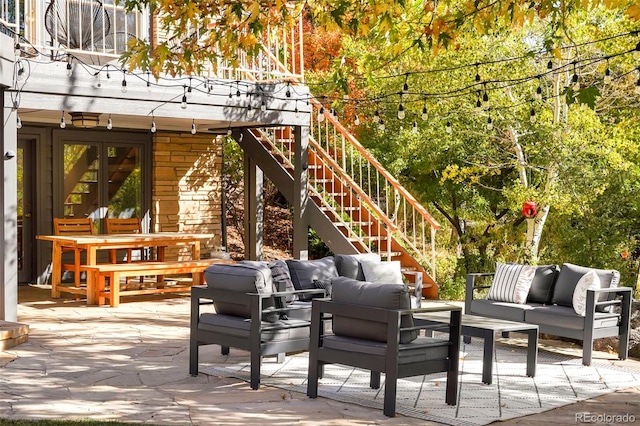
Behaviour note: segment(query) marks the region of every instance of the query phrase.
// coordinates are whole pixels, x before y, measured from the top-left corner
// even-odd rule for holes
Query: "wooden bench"
[[[87,271],[87,293],[94,292],[98,305],[105,305],[105,299],[109,299],[109,306],[114,307],[119,305],[121,296],[168,293],[177,292],[189,292],[193,285],[200,285],[203,281],[203,272],[209,265],[220,263],[234,263],[230,260],[218,259],[203,259],[199,260],[175,261],[161,261],[115,264],[101,264],[81,267]],[[191,274],[192,280],[187,284],[166,286],[164,282],[152,283],[155,287],[133,290],[121,290],[120,285],[120,279],[142,275],[147,276],[155,276],[174,275],[176,274]],[[107,278],[109,282],[109,290],[106,286]]]

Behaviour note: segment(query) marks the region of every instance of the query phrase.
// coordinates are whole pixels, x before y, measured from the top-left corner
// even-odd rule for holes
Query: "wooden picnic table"
[[[175,232],[159,232],[157,233],[107,234],[97,235],[37,235],[36,239],[52,242],[52,263],[51,294],[53,298],[60,298],[60,291],[86,295],[88,304],[96,304],[96,295],[93,291],[89,291],[85,288],[80,288],[61,286],[62,260],[62,254],[63,248],[80,249],[87,251],[84,266],[92,266],[97,265],[97,250],[122,249],[144,247],[157,247],[159,260],[164,260],[165,247],[180,245],[190,245],[192,259],[196,260],[200,259],[200,240],[214,238],[213,234]]]

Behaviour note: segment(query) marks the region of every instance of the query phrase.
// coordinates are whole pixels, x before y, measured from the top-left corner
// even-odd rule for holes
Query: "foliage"
[[[311,0],[307,2],[297,2],[249,0],[124,0],[125,7],[129,10],[148,8],[158,17],[160,31],[168,37],[153,47],[148,40],[131,40],[128,51],[122,58],[130,69],[148,69],[155,75],[166,72],[172,75],[185,74],[199,74],[209,66],[215,67],[221,58],[237,68],[242,52],[254,57],[261,49],[264,35],[278,26],[288,25],[302,13],[304,8],[318,26],[365,40],[378,46],[378,56],[363,55],[361,64],[367,71],[373,68],[370,63],[381,56],[388,64],[412,49],[428,50],[436,54],[444,50],[458,49],[465,34],[472,32],[478,35],[492,34],[508,28],[521,28],[527,24],[544,22],[544,31],[540,35],[546,48],[551,51],[567,33],[573,15],[603,7],[622,13],[630,22],[640,19],[640,3],[636,0],[580,0],[525,2],[514,0],[475,0],[407,2],[400,0],[379,0],[364,2],[355,2],[351,0]]]

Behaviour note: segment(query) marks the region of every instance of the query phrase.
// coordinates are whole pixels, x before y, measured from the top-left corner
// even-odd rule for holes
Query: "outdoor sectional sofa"
[[[285,353],[307,350],[309,343],[312,299],[329,296],[333,280],[365,281],[383,284],[404,284],[399,262],[383,262],[377,254],[338,255],[315,260],[281,260],[269,262],[244,261],[233,264],[216,264],[205,269],[204,276],[207,286],[192,287],[191,302],[190,353],[190,374],[198,375],[199,348],[204,345],[219,344],[223,354],[228,354],[231,347],[251,351],[251,388],[259,389],[261,357],[268,355],[276,355],[282,361]],[[422,277],[419,273],[414,279],[410,307],[420,307]],[[205,305],[214,305],[214,310],[207,309]]]
[[[593,340],[597,338],[615,336],[619,338],[618,354],[620,359],[626,359],[628,355],[630,314],[632,296],[630,287],[618,287],[620,276],[618,271],[589,268],[566,263],[560,268],[556,265],[536,266],[498,263],[495,273],[468,273],[466,281],[465,314],[469,314],[533,324],[537,324],[541,333],[582,340],[583,344],[583,365],[590,365],[592,361]],[[478,283],[480,277],[494,277],[490,285]],[[478,298],[478,291],[489,289],[486,298]]]

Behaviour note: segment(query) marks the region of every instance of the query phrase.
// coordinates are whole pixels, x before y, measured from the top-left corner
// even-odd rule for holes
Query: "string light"
[[[153,115],[152,116],[152,120],[151,127],[150,129],[151,133],[156,133],[157,129],[155,121]]]
[[[147,78],[146,82],[147,92],[151,93],[150,71],[147,71]]]
[[[375,123],[379,123],[381,120],[380,113],[378,109],[376,109],[374,113],[373,122]]]
[[[421,117],[423,121],[426,121],[428,118],[428,113],[426,105],[426,100],[423,106]]]
[[[532,107],[530,111],[530,122],[531,124],[535,124],[536,120],[536,113],[534,108]]]
[[[285,95],[288,99],[289,98],[291,97],[290,82],[287,82],[287,87]]]
[[[447,134],[452,134],[452,126],[450,121],[447,121],[445,129]]]
[[[123,79],[121,85],[121,91],[122,93],[126,93],[127,91],[126,71],[125,72],[123,69]]]
[[[359,126],[360,124],[360,120],[358,114],[356,114],[354,118],[354,124],[355,126]]]
[[[110,113],[109,115],[106,127],[108,130],[112,130],[113,126],[111,115]]]
[[[482,100],[482,104],[484,108],[488,108],[489,106],[489,97],[487,92],[485,87],[485,89]]]
[[[70,77],[71,77],[73,72],[72,63],[72,57],[69,53],[67,56],[67,61],[66,68],[67,76]]]
[[[296,110],[294,110],[296,118],[299,118],[300,117],[300,113],[298,107],[298,101],[296,98],[295,109]]]
[[[549,60],[547,64],[547,70],[552,70],[553,68],[553,64],[552,60]]]
[[[401,103],[400,103],[398,108],[397,117],[398,119],[403,120],[405,117],[406,116],[403,104]]]
[[[317,119],[319,123],[323,122],[325,119],[324,111],[325,113],[325,111],[323,106],[320,107],[318,114]]]
[[[384,131],[385,129],[385,124],[383,119],[380,119],[378,126],[378,127],[380,131]]]
[[[190,99],[192,96],[192,77],[189,77],[189,85],[187,89],[187,97]]]
[[[405,76],[405,79],[403,87],[403,92],[407,92],[409,90],[408,79],[409,75],[408,72]]]
[[[610,68],[607,65],[604,76],[604,83],[608,85],[609,83],[610,85],[612,80]]]
[[[198,132],[197,131],[195,123],[195,119],[192,120],[191,130],[191,134],[194,135]]]
[[[476,64],[476,72],[475,81],[476,83],[480,83],[481,81],[481,76],[479,74],[478,64]]]
[[[574,68],[574,72],[572,76],[572,89],[575,91],[581,90],[580,89],[579,77],[575,68],[575,65]]]
[[[267,107],[266,106],[266,100],[263,98],[262,97],[260,109],[262,112],[266,111]]]
[[[482,102],[480,96],[480,91],[478,91],[477,101],[476,102],[475,109],[476,113],[479,113],[482,109]]]
[[[543,99],[542,98],[542,88],[540,84],[540,82],[538,82],[538,87],[537,87],[534,95],[534,99],[539,100]]]
[[[22,123],[21,119],[19,115],[17,115],[16,124],[17,129],[21,129],[22,127]]]
[[[418,124],[416,120],[414,120],[413,123],[412,129],[412,133],[417,134],[418,132]]]
[[[186,109],[187,107],[187,99],[186,90],[186,86],[183,86],[183,96],[181,102],[181,107],[182,109]]]
[[[493,121],[491,116],[490,113],[487,119],[487,124],[486,126],[487,130],[492,130],[493,128]]]

